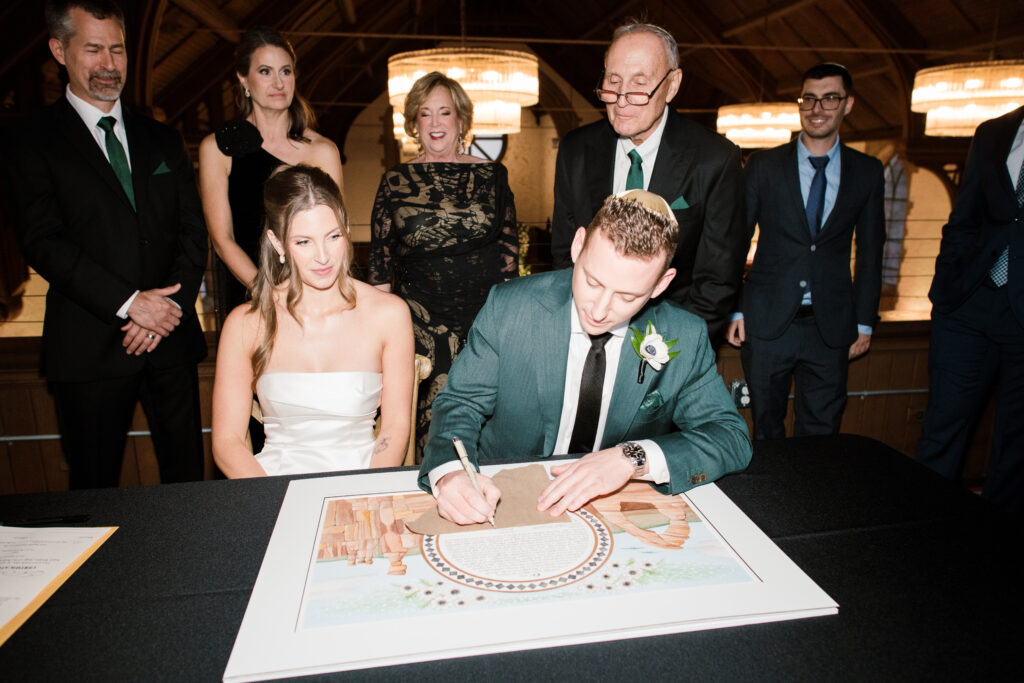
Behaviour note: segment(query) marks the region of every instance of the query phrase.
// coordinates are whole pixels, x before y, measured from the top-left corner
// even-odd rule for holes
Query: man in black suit
[[[741,356],[750,391],[755,439],[785,437],[784,423],[791,380],[795,381],[795,436],[837,433],[845,406],[848,361],[868,351],[880,297],[882,252],[885,239],[883,204],[884,182],[881,162],[839,143],[839,126],[854,104],[850,74],[840,64],[822,63],[805,72],[800,107],[802,133],[790,143],[752,155],[745,170],[748,243],[757,224],[760,230],[756,253],[743,289],[742,311],[728,325],[725,339],[735,346],[742,346]],[[854,231],[856,235],[856,274],[851,282],[850,257]]]
[[[163,482],[201,479],[204,470],[196,365],[207,349],[193,308],[205,265],[207,242],[192,165],[177,132],[153,120],[123,112],[119,98],[126,70],[123,12],[112,0],[64,0],[47,4],[51,52],[68,73],[67,95],[16,131],[8,142],[7,173],[15,225],[26,260],[49,282],[43,337],[43,368],[54,396],[72,488],[116,486],[134,405],[140,399],[147,415]]]
[[[976,129],[956,200],[943,234],[929,296],[933,304],[929,356],[930,390],[923,432],[917,448],[917,460],[950,479],[959,477],[972,427],[992,389],[996,386],[995,428],[983,496],[1010,512],[1024,513],[1024,301],[1024,106],[993,120],[984,122]]]
[[[570,244],[579,227],[587,226],[608,195],[630,189],[645,189],[663,196],[670,204],[679,226],[679,243],[672,262],[677,274],[664,295],[706,321],[713,341],[732,308],[746,252],[743,242],[743,195],[740,151],[733,143],[681,116],[668,105],[678,91],[682,77],[676,42],[666,30],[650,24],[632,23],[617,28],[605,57],[605,71],[596,94],[606,104],[607,118],[569,132],[560,144],[556,166],[552,228],[552,254],[555,267],[571,267]]]

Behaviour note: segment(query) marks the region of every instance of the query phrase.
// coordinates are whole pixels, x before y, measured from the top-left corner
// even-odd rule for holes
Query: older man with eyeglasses
[[[678,273],[663,295],[705,320],[713,340],[733,306],[745,256],[743,196],[740,150],[731,142],[678,114],[669,104],[679,90],[682,78],[676,41],[667,31],[655,25],[635,22],[618,27],[605,57],[604,72],[595,90],[598,100],[605,103],[607,118],[573,130],[561,142],[557,158],[552,225],[552,255],[556,267],[570,267],[570,243],[578,228],[588,224],[608,194],[642,188],[665,197],[679,224],[679,245],[671,263]]]
[[[880,299],[882,251],[885,238],[883,207],[883,169],[879,160],[840,144],[839,127],[854,105],[851,74],[841,65],[823,62],[804,73],[802,95],[798,100],[802,132],[795,141],[752,155],[745,169],[748,242],[757,224],[761,230],[754,260],[744,285],[741,310],[727,326],[726,341],[741,348],[742,363],[750,391],[755,439],[783,438],[790,383],[795,381],[794,436],[838,433],[846,399],[848,361],[868,351]],[[851,245],[856,232],[856,276],[851,280],[850,268]]]

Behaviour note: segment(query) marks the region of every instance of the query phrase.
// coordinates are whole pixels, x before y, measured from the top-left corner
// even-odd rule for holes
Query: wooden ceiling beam
[[[19,47],[8,54],[6,56],[0,64],[0,77],[5,76],[9,70],[19,65],[24,58],[33,51],[39,48],[41,44],[46,44],[48,39],[48,32],[45,28],[31,36],[28,40]]]
[[[353,0],[334,0],[334,3],[339,12],[349,24],[354,25],[357,23],[357,17]]]
[[[743,98],[741,91],[746,88],[746,95],[752,99],[775,99],[776,82],[774,78],[747,53],[732,49],[726,50],[714,48],[708,49],[730,71],[738,77],[741,87],[733,89],[729,94],[739,99]],[[681,21],[697,34],[700,40],[712,44],[721,43],[720,28],[711,26],[703,15],[696,12],[684,3],[674,3],[667,6],[670,11],[675,13]],[[720,91],[723,84],[719,83],[715,85]]]
[[[208,28],[214,29],[219,36],[232,43],[238,43],[240,35],[238,23],[218,7],[207,0],[170,0],[177,6]]]
[[[849,70],[855,84],[867,78],[890,73],[892,69],[892,63],[887,59],[883,60],[879,59],[863,63]],[[779,95],[787,95],[798,96],[803,85],[802,74],[794,73],[793,75],[779,80],[776,90]]]
[[[785,0],[769,7],[760,12],[750,15],[742,21],[734,23],[723,28],[721,34],[723,38],[730,38],[751,30],[762,29],[768,21],[777,20],[808,5],[816,4],[819,0]]]
[[[336,72],[337,67],[345,62],[347,55],[354,50],[364,54],[367,48],[364,40],[337,39],[326,43],[324,49],[305,56],[315,63],[322,65],[310,79],[304,83],[304,93],[312,99],[333,102],[338,100],[338,90],[333,90],[331,94],[322,96],[318,92],[325,79]],[[376,7],[377,11],[358,25],[359,30],[366,32],[377,30],[388,26],[395,21],[395,17],[407,19],[401,25],[407,30],[414,17],[404,12],[397,12],[392,3],[379,3]],[[378,58],[386,62],[385,56],[378,56],[367,61],[372,65]],[[394,40],[386,40],[385,44],[394,45]]]
[[[234,43],[221,43],[201,56],[202,66],[195,64],[184,70],[173,82],[154,97],[157,105],[164,108],[169,123],[173,124],[179,120],[185,110],[204,98],[211,87],[219,87],[222,81],[231,77],[234,66]],[[309,5],[320,0],[292,0],[288,2],[267,2],[261,4],[240,23],[247,26],[264,25],[279,27],[286,34],[288,27],[293,26],[295,16],[302,16]]]
[[[896,5],[884,0],[847,0],[847,5],[885,48],[899,48],[924,49],[928,47],[927,42],[912,23],[902,14]],[[896,84],[896,95],[899,105],[897,109],[900,117],[903,140],[909,139],[911,132],[911,118],[910,101],[914,73],[922,66],[920,58],[914,54],[886,54],[886,59],[890,62],[892,79]]]

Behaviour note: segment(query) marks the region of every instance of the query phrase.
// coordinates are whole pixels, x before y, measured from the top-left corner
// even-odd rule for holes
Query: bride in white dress
[[[347,217],[337,185],[320,169],[300,165],[279,170],[264,185],[267,222],[251,304],[240,305],[227,317],[220,335],[213,398],[212,444],[215,461],[228,478],[400,466],[408,440],[414,366],[413,334],[408,306],[399,298],[349,277],[352,254]],[[264,449],[254,457],[245,443],[253,392],[261,405],[266,436]],[[380,432],[374,438],[373,429],[378,406],[381,414]]]

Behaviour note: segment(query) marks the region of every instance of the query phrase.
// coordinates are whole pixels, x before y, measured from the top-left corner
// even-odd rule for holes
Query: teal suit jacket
[[[467,344],[454,363],[445,386],[433,403],[431,424],[419,481],[422,488],[429,490],[427,475],[433,468],[456,458],[451,439],[460,436],[472,462],[553,454],[562,408],[570,332],[571,269],[518,278],[494,287],[469,332]],[[652,439],[665,453],[671,478],[668,484],[655,486],[664,493],[678,493],[747,466],[752,452],[746,424],[737,412],[716,367],[704,321],[671,303],[665,302],[643,308],[631,324],[645,327],[648,319],[665,338],[679,340],[673,349],[680,352],[657,373],[648,367],[643,384],[636,382],[639,359],[626,336],[600,448],[606,448],[627,440]]]

